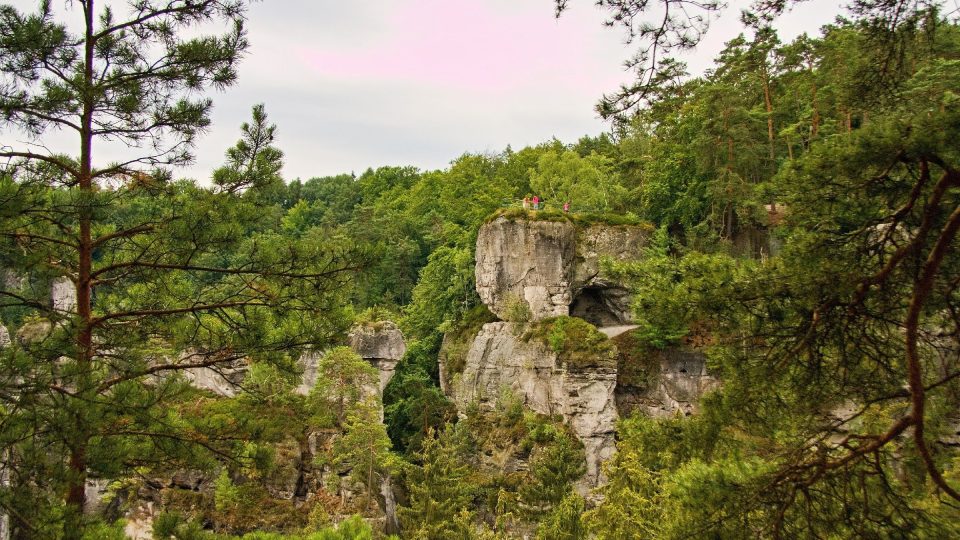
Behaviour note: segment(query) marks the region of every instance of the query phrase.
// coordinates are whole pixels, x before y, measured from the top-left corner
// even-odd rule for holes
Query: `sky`
[[[177,170],[174,175],[206,182],[212,170],[223,163],[225,150],[236,142],[253,105],[264,102],[269,121],[277,125],[277,145],[285,154],[283,176],[289,180],[348,173],[389,165],[411,165],[426,170],[443,168],[463,153],[500,152],[509,145],[516,149],[555,138],[570,144],[585,135],[597,135],[610,128],[593,110],[598,98],[632,79],[622,66],[632,49],[624,44],[621,31],[603,26],[604,15],[591,0],[571,0],[569,10],[556,20],[552,0],[267,0],[251,4],[248,26],[251,47],[240,66],[238,83],[222,92],[211,92],[214,104],[212,128],[197,141],[195,165]],[[725,42],[740,33],[739,12],[750,0],[728,0],[729,6],[695,52],[685,58],[695,75],[709,67]],[[777,22],[784,42],[805,31],[812,34],[842,11],[835,0],[807,0]],[[47,134],[42,142],[55,149],[71,143],[58,134]],[[101,146],[99,156],[118,160],[121,150]],[[35,0],[6,0],[22,10],[37,5]]]

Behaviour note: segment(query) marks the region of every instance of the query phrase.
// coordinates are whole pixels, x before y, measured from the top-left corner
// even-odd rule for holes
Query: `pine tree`
[[[2,126],[40,140],[55,129],[74,134],[78,143],[74,156],[52,153],[39,143],[0,147],[8,166],[0,175],[0,263],[26,279],[0,284],[4,321],[22,337],[3,356],[3,448],[12,450],[22,497],[14,497],[13,525],[26,536],[55,537],[52,527],[59,526],[64,538],[80,538],[87,475],[116,476],[134,467],[195,456],[198,449],[220,456],[237,436],[234,427],[178,402],[190,391],[175,374],[190,368],[223,369],[240,360],[270,361],[290,367],[289,348],[320,343],[341,326],[331,302],[348,277],[344,253],[318,232],[289,243],[265,228],[256,200],[171,179],[170,167],[189,163],[195,137],[208,127],[211,102],[202,93],[234,84],[238,62],[247,47],[244,0],[136,0],[122,12],[111,3],[97,9],[94,0],[78,0],[55,12],[45,0],[34,14],[22,14],[9,5],[0,6],[0,109]],[[277,181],[278,154],[267,144],[242,152],[258,177],[243,177],[250,192]],[[71,282],[76,302],[52,305],[47,296],[49,282]],[[96,154],[100,144],[125,144],[127,158],[117,163],[101,163]],[[268,142],[273,130],[255,110],[255,126]]]

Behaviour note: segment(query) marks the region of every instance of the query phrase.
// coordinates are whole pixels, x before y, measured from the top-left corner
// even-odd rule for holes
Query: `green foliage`
[[[534,515],[541,515],[551,509],[559,512],[554,519],[569,519],[570,507],[559,511],[562,501],[573,493],[573,482],[582,477],[586,469],[583,445],[571,431],[548,424],[542,424],[531,429],[524,443],[531,446],[535,443],[535,449],[530,456],[530,481],[520,487],[521,500],[528,505]],[[568,504],[576,504],[576,501],[567,501]]]
[[[509,295],[504,301],[504,317],[506,321],[521,324],[529,322],[532,318],[532,312],[527,302],[516,295]]]
[[[379,329],[379,325],[385,322],[391,322],[397,319],[397,315],[390,310],[380,306],[372,306],[359,313],[355,318],[355,324],[371,326]]]
[[[556,210],[529,211],[514,207],[498,209],[486,217],[484,222],[490,222],[501,217],[513,221],[518,220],[564,222],[569,222],[579,226],[602,225],[608,225],[612,226],[625,225],[650,226],[648,222],[640,219],[635,215],[630,213],[622,214],[607,212],[603,213],[591,212],[576,212],[566,213]]]
[[[239,490],[230,477],[227,471],[223,470],[216,479],[214,485],[214,498],[216,510],[222,512],[237,506],[241,503],[241,496]]]
[[[486,306],[482,304],[474,307],[465,313],[462,319],[452,326],[444,335],[443,347],[439,353],[443,355],[442,364],[446,370],[445,375],[450,382],[458,374],[462,373],[465,367],[468,351],[483,325],[495,321],[496,317],[488,310]]]
[[[264,104],[258,104],[252,108],[252,124],[244,122],[241,126],[242,137],[235,146],[226,151],[227,165],[215,170],[212,175],[213,183],[220,189],[229,193],[246,192],[248,196],[254,197],[263,203],[282,203],[285,190],[280,173],[282,166],[283,152],[272,145],[275,138],[276,125],[268,124]]]
[[[449,427],[437,435],[432,431],[423,440],[421,450],[415,457],[417,464],[408,471],[409,506],[401,507],[398,512],[406,537],[425,540],[439,540],[468,537],[469,523],[469,510],[477,489],[469,482],[470,469],[463,461],[464,450],[461,443],[454,435],[454,431]],[[467,519],[460,515],[467,511]]]
[[[536,535],[537,540],[584,540],[590,537],[582,520],[582,516],[586,508],[585,500],[573,491],[566,494],[560,503],[542,520],[537,528]]]
[[[434,335],[427,339],[415,341],[409,344],[406,354],[401,360],[393,378],[384,391],[385,420],[393,446],[399,452],[409,455],[419,451],[421,442],[431,430],[441,429],[444,424],[454,418],[456,413],[453,405],[440,390],[437,381],[437,356],[440,345],[440,336]]]
[[[626,191],[618,182],[613,169],[613,159],[592,152],[584,157],[572,150],[567,150],[561,153],[551,151],[543,154],[539,157],[536,170],[530,172],[530,187],[548,205],[554,210],[560,210],[565,202],[571,202],[571,211],[604,213],[615,209],[623,211]]]
[[[723,306],[734,280],[749,273],[755,264],[750,261],[738,260],[723,254],[709,254],[693,251],[681,255],[674,252],[677,248],[672,242],[665,228],[660,227],[638,261],[634,262],[605,264],[604,269],[613,277],[629,284],[634,294],[634,321],[639,327],[634,333],[645,343],[656,348],[663,348],[680,343],[682,339],[696,340],[705,338],[702,334],[709,331],[708,322],[701,313]]]
[[[409,330],[407,334],[416,337],[426,337],[444,326],[448,327],[466,311],[478,303],[475,287],[473,248],[458,248],[440,247],[430,254],[427,264],[422,270],[419,281],[413,291],[412,301],[407,307],[402,323],[403,327]]]
[[[83,536],[83,540],[125,540],[128,538],[124,531],[125,524],[122,520],[111,524],[97,522],[93,524],[88,524],[85,528]]]
[[[397,460],[391,452],[391,441],[387,434],[385,425],[380,420],[380,404],[369,401],[353,408],[347,420],[344,435],[335,442],[334,451],[334,465],[349,467],[354,480],[364,486],[367,494],[367,508],[375,504],[375,493],[383,478],[397,468]]]
[[[535,339],[545,343],[557,354],[560,361],[576,368],[599,366],[614,367],[616,360],[616,349],[612,342],[593,325],[581,319],[574,317],[561,316],[540,320],[528,326],[521,338],[525,340]]]
[[[178,514],[162,513],[154,520],[153,537],[159,540],[174,538],[178,540],[372,540],[376,537],[372,527],[359,515],[353,515],[334,526],[326,527],[318,531],[291,534],[262,531],[257,531],[237,536],[216,533],[203,529],[199,522],[192,520],[187,520]]]
[[[310,391],[310,400],[318,404],[315,409],[320,415],[325,411],[332,416],[331,421],[336,425],[344,425],[350,412],[355,409],[364,397],[365,390],[376,389],[379,385],[378,372],[373,366],[348,347],[340,346],[325,352],[317,363],[317,382]]]

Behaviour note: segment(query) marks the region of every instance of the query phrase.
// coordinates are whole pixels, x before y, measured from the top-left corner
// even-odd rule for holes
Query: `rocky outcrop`
[[[500,217],[482,226],[477,239],[475,272],[477,291],[482,301],[502,320],[518,319],[517,313],[528,312],[530,320],[573,314],[600,326],[625,323],[630,320],[628,289],[603,275],[600,262],[605,256],[618,261],[636,258],[647,241],[649,229],[639,226],[596,225],[579,227],[568,221],[548,221],[514,220]]]
[[[584,445],[587,459],[587,469],[580,486],[582,493],[601,482],[600,464],[612,455],[615,447],[614,432],[618,416],[614,399],[616,380],[616,361],[614,352],[584,365],[576,365],[561,360],[557,353],[540,340],[521,335],[524,329],[522,325],[504,322],[484,324],[469,350],[464,371],[452,380],[452,397],[461,412],[473,403],[485,410],[493,410],[498,399],[506,391],[520,398],[528,409],[544,415],[561,415]]]
[[[6,327],[0,324],[0,348],[8,347],[11,343],[10,335]]]
[[[225,365],[210,367],[189,368],[183,371],[184,376],[194,387],[210,391],[217,395],[227,397],[235,397],[241,390],[241,385],[246,375],[248,367],[245,361],[238,360]],[[197,353],[187,353],[181,357],[181,361],[189,362],[191,357],[196,357]]]
[[[349,344],[352,349],[378,369],[380,376],[380,392],[384,390],[394,374],[397,364],[406,352],[406,344],[402,333],[395,323],[388,321],[379,321],[374,323],[357,325],[351,331],[349,335]]]
[[[480,227],[476,251],[476,289],[482,301],[501,319],[510,319],[518,305],[525,305],[534,320],[568,314],[572,299],[571,272],[576,251],[574,226],[568,222],[530,221],[526,220],[512,221],[502,217]]]
[[[379,321],[372,323],[364,323],[354,326],[348,334],[348,342],[351,349],[367,361],[379,371],[379,390],[381,394],[394,375],[398,363],[406,351],[406,344],[402,333],[395,323],[388,321]],[[303,368],[302,382],[296,391],[305,395],[315,386],[317,378],[317,367],[320,360],[323,356],[323,352],[309,351],[301,356],[300,363]]]
[[[716,388],[719,383],[706,369],[706,358],[703,352],[697,349],[678,347],[663,350],[645,349],[640,356],[628,355],[630,335],[615,340],[622,350],[618,368],[618,381],[615,393],[617,407],[620,414],[625,416],[638,412],[647,416],[661,418],[695,414],[699,409],[699,400],[707,392]]]
[[[500,319],[510,321],[485,324],[473,340],[460,370],[441,365],[445,393],[452,396],[461,412],[472,403],[491,410],[504,390],[519,396],[528,409],[545,415],[561,415],[586,448],[587,470],[580,487],[583,492],[602,481],[600,464],[614,454],[614,429],[618,416],[614,392],[617,380],[616,348],[605,348],[588,362],[566,362],[541,340],[522,337],[534,322],[560,316],[574,316],[599,327],[624,325],[631,321],[629,290],[603,271],[602,259],[627,260],[638,258],[649,236],[649,229],[641,226],[605,225],[580,226],[567,219],[561,221],[513,220],[501,216],[484,225],[477,234],[475,275],[477,291],[484,304]],[[462,371],[450,379],[448,371]],[[445,350],[453,340],[445,339]],[[441,361],[451,355],[441,353]]]
[[[72,281],[65,277],[55,279],[51,284],[50,295],[52,308],[58,312],[70,313],[75,312],[77,307],[76,287]]]

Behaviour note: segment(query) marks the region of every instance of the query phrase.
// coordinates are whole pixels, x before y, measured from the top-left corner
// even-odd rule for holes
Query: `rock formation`
[[[518,308],[529,311],[530,319],[535,321],[549,317],[574,314],[599,326],[628,323],[630,316],[628,290],[603,275],[600,262],[605,256],[617,261],[635,258],[649,237],[649,229],[641,226],[614,226],[596,225],[580,228],[569,222],[514,220],[500,217],[485,225],[479,231],[476,253],[476,277],[477,291],[482,301],[501,319],[511,319]]]
[[[627,260],[638,257],[649,236],[649,229],[641,226],[576,225],[569,221],[510,220],[502,216],[483,226],[479,231],[476,254],[476,285],[481,300],[500,319],[518,321],[485,323],[468,347],[462,371],[448,380],[448,366],[441,366],[445,389],[462,412],[471,403],[490,411],[504,390],[520,398],[528,409],[546,415],[560,415],[585,446],[587,470],[578,487],[584,493],[602,481],[601,465],[615,450],[614,432],[618,415],[615,397],[617,378],[616,348],[604,346],[588,362],[568,362],[541,338],[531,338],[528,331],[538,322],[553,317],[574,316],[599,327],[628,324],[631,320],[629,290],[606,275],[602,268],[602,259]]]
[[[613,397],[616,383],[616,358],[614,349],[584,366],[562,361],[557,353],[541,340],[522,335],[523,326],[515,323],[497,322],[484,325],[468,351],[465,371],[453,381],[452,394],[459,410],[464,410],[473,403],[484,409],[492,410],[503,392],[508,391],[520,398],[528,409],[541,414],[563,416],[584,445],[587,459],[587,470],[581,482],[581,491],[585,493],[588,488],[596,486],[601,477],[600,464],[614,454],[614,432],[618,415]]]
[[[239,393],[248,368],[246,362],[242,360],[238,360],[226,365],[211,367],[190,368],[183,371],[184,376],[194,387],[210,391],[218,395],[226,397],[234,397]],[[189,362],[196,353],[188,352],[181,356],[181,362]]]
[[[660,418],[696,414],[699,409],[699,398],[720,383],[707,372],[705,356],[702,351],[680,347],[663,350],[652,349],[643,351],[643,359],[628,356],[626,352],[636,344],[628,343],[632,339],[628,335],[614,340],[621,349],[615,397],[618,411],[623,417],[638,412],[647,416]]]
[[[349,334],[349,344],[352,349],[378,369],[380,376],[380,392],[382,393],[394,374],[397,364],[406,352],[406,344],[402,333],[395,323],[388,321],[379,321],[375,323],[356,325]]]
[[[50,292],[51,304],[54,310],[62,312],[69,313],[76,311],[77,306],[76,287],[72,281],[65,277],[61,277],[54,280],[51,284]]]
[[[717,382],[707,374],[704,355],[696,350],[638,350],[630,335],[631,299],[628,288],[604,271],[603,260],[625,261],[639,258],[651,232],[648,227],[599,224],[580,226],[570,221],[538,221],[500,217],[484,225],[478,235],[476,254],[476,287],[482,302],[503,321],[484,324],[470,341],[446,335],[440,357],[443,388],[461,412],[474,405],[490,411],[505,390],[520,399],[529,410],[546,415],[560,415],[585,446],[587,470],[578,487],[583,492],[603,481],[600,465],[615,453],[615,426],[620,415],[637,411],[654,417],[695,413],[699,397]],[[593,356],[576,362],[564,361],[555,344],[541,336],[531,338],[531,329],[563,315],[583,319],[613,336],[624,335],[611,342],[592,329],[591,335],[602,341]],[[627,350],[621,354],[613,344],[622,342]]]
[[[406,344],[402,333],[395,323],[388,321],[379,321],[372,323],[364,323],[354,326],[348,335],[348,341],[351,348],[379,371],[379,391],[381,394],[394,375],[397,364],[406,352]],[[311,351],[304,354],[299,360],[304,370],[302,382],[297,391],[302,394],[307,394],[316,383],[317,371],[317,365],[323,353]]]

